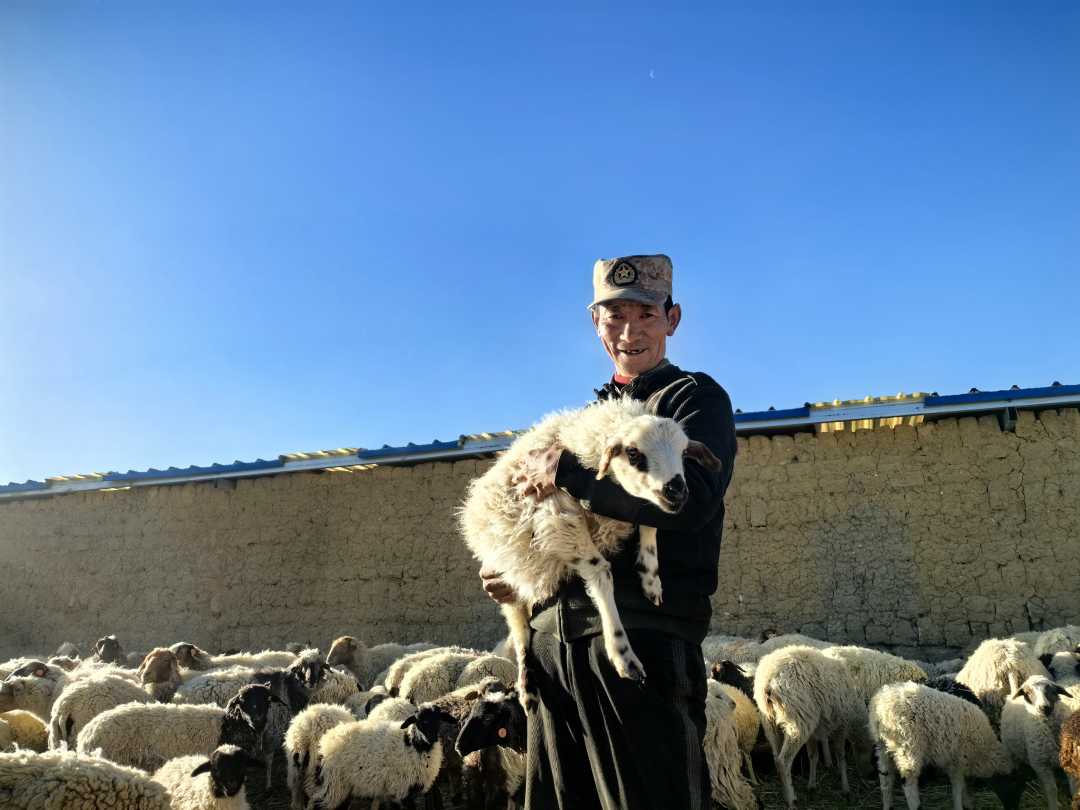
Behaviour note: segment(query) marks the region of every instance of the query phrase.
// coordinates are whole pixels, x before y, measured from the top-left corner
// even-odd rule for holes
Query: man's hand
[[[492,600],[500,604],[516,601],[517,594],[501,577],[501,573],[495,571],[490,568],[485,567],[480,570],[479,574],[483,582],[483,588]]]
[[[517,461],[511,471],[511,483],[515,485],[521,495],[533,495],[538,501],[548,497],[556,491],[555,478],[563,448],[555,446],[544,450],[533,450]]]

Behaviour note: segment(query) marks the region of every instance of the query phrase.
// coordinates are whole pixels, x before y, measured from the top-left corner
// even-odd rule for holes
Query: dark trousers
[[[620,678],[608,660],[600,635],[563,643],[550,634],[533,631],[526,661],[530,687],[538,692],[540,707],[529,714],[525,810],[710,810],[710,779],[701,747],[705,732],[706,673],[700,646],[659,631],[629,629],[629,639],[648,676],[644,685]]]

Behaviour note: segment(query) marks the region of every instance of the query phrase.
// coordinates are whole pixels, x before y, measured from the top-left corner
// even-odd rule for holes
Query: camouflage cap
[[[672,263],[668,256],[661,254],[649,255],[636,255],[597,260],[594,265],[593,276],[594,296],[590,308],[598,304],[615,300],[628,300],[651,304],[662,305],[672,293]]]

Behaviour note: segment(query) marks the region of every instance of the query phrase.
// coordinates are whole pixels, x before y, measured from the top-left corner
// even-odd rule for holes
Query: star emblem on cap
[[[626,286],[634,284],[637,280],[638,273],[636,268],[628,262],[623,261],[619,263],[613,268],[611,278],[611,283],[616,286]]]

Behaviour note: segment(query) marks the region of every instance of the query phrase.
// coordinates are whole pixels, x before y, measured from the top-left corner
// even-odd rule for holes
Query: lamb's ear
[[[1053,655],[1049,653],[1042,654],[1038,658],[1045,668],[1049,669],[1053,659]]]
[[[613,458],[623,452],[623,446],[621,442],[617,441],[605,447],[596,476],[598,480],[603,478],[606,474]]]
[[[1026,689],[1021,685],[1014,690],[1010,695],[1010,699],[1018,699],[1023,698],[1026,702],[1031,703],[1030,695]]]
[[[696,461],[707,469],[714,471],[718,471],[722,469],[722,463],[718,457],[714,454],[708,446],[701,442],[694,440],[690,440],[684,453],[684,455]]]
[[[211,764],[209,760],[207,760],[197,765],[190,775],[191,777],[195,777],[203,773],[209,773],[211,769]]]
[[[400,728],[403,729],[415,724],[417,719],[416,714],[411,715],[402,722]]]

